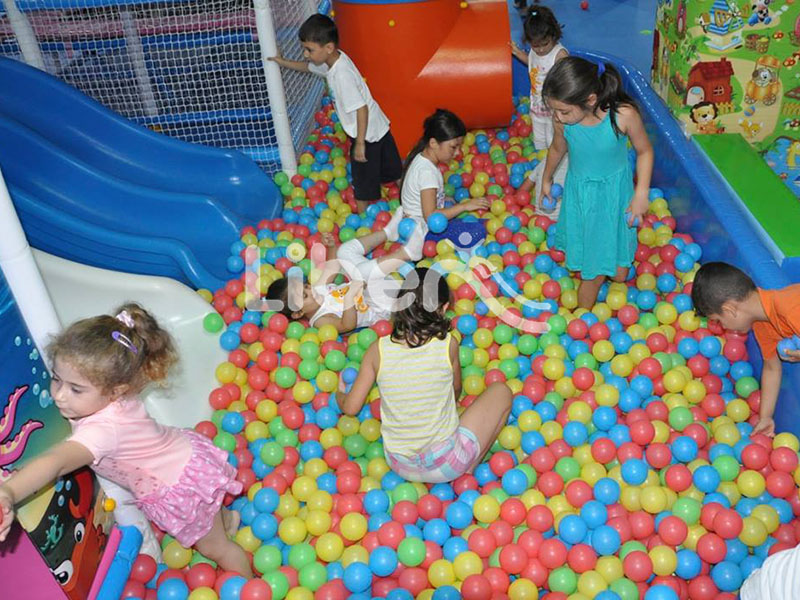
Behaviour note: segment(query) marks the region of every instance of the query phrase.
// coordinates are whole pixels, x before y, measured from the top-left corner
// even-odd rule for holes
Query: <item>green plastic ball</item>
[[[206,315],[203,320],[203,326],[205,330],[210,333],[216,333],[222,330],[224,326],[224,321],[221,315],[215,312]]]

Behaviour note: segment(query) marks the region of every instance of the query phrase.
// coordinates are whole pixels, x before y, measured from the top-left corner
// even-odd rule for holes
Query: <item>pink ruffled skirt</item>
[[[228,453],[218,448],[207,438],[188,429],[185,434],[190,439],[192,454],[177,482],[171,486],[167,486],[139,499],[135,502],[149,520],[173,537],[183,546],[189,548],[210,531],[213,525],[214,518],[219,511],[226,493],[239,494],[242,490],[242,483],[236,480],[236,469],[227,462]]]

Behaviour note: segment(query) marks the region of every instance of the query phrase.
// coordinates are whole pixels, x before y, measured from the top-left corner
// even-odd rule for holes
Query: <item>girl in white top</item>
[[[403,284],[393,322],[394,328],[392,335],[378,339],[367,349],[357,377],[348,394],[341,383],[337,401],[345,414],[357,415],[376,382],[380,392],[381,431],[387,462],[396,473],[408,480],[434,483],[450,481],[474,468],[489,449],[506,423],[511,407],[511,390],[503,383],[492,383],[459,415],[456,404],[461,394],[461,371],[458,340],[451,334],[451,321],[445,314],[450,305],[450,291],[444,277],[433,270],[419,268],[408,274]]]
[[[423,135],[407,157],[401,191],[402,208],[405,216],[413,218],[426,235],[428,231],[428,221],[433,213],[440,213],[450,222],[447,229],[438,236],[432,235],[428,239],[435,239],[445,237],[452,240],[458,247],[472,247],[485,237],[485,228],[483,222],[463,222],[454,227],[455,223],[451,220],[466,212],[490,208],[490,201],[485,198],[472,198],[447,207],[441,165],[447,165],[456,155],[463,141],[467,128],[457,115],[445,109],[437,109],[436,112],[426,118],[423,125]]]
[[[524,36],[531,49],[527,54],[512,41],[511,43],[512,53],[516,58],[527,64],[531,83],[530,102],[530,112],[532,124],[532,134],[534,146],[537,150],[547,150],[552,142],[554,133],[552,115],[542,96],[542,87],[547,74],[557,62],[569,54],[560,41],[562,35],[561,26],[549,8],[536,4],[529,9],[524,25]],[[541,190],[541,178],[545,161],[541,161],[519,189],[523,192],[530,192],[533,187]],[[568,164],[565,158],[554,176],[554,181],[563,186]],[[543,210],[537,206],[537,211],[557,221],[560,207],[559,202],[554,210]]]

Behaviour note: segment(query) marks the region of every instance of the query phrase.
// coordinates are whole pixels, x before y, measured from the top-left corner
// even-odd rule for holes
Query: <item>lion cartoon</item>
[[[695,104],[690,110],[690,117],[696,128],[698,134],[714,134],[724,132],[724,127],[719,126],[716,122],[717,114],[717,107],[713,102],[706,101]]]
[[[744,100],[745,104],[754,104],[759,101],[768,106],[774,104],[778,98],[780,83],[778,76],[778,72],[780,67],[780,63],[778,59],[772,56],[763,56],[756,61],[755,68],[752,74],[751,80],[746,84]]]

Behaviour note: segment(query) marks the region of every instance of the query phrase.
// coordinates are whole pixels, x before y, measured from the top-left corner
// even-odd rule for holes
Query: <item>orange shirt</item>
[[[777,356],[777,345],[782,339],[796,335],[800,335],[800,283],[776,290],[769,290],[757,289],[761,303],[768,318],[767,322],[757,322],[753,324],[753,331],[762,352],[763,358],[766,360]]]

